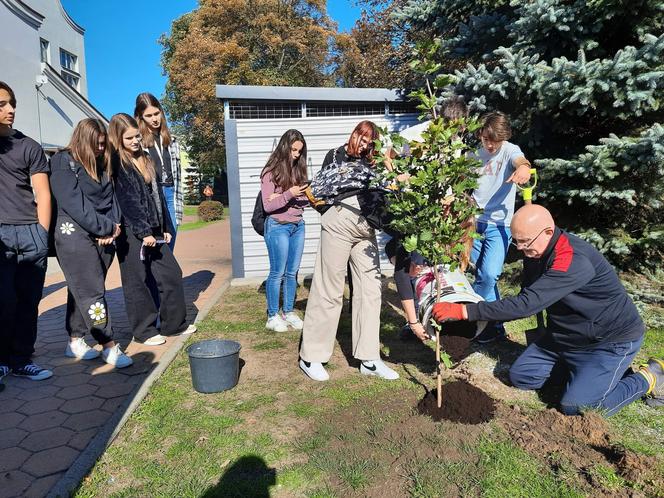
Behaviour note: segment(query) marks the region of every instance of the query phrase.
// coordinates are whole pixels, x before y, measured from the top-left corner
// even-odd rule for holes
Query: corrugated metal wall
[[[251,221],[255,200],[260,187],[260,174],[274,146],[284,132],[293,127],[302,132],[307,142],[308,157],[313,169],[308,175],[315,174],[320,168],[325,154],[331,149],[344,144],[356,124],[363,119],[371,119],[379,126],[394,130],[400,130],[418,123],[417,116],[413,115],[381,116],[365,116],[261,120],[225,120],[229,181],[229,197],[231,217],[233,260],[233,274],[235,278],[265,277],[269,270],[267,251],[263,238],[254,232]],[[320,217],[312,208],[305,210],[306,235],[304,252],[301,267],[301,273],[309,274],[313,271],[320,232]],[[381,263],[383,269],[392,268],[383,256]]]

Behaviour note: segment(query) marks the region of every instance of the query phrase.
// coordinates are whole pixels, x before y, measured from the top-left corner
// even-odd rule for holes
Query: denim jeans
[[[28,364],[33,353],[37,334],[38,308],[42,293],[46,273],[48,249],[48,233],[40,224],[35,223],[23,225],[0,224],[0,364],[14,368],[19,368]]]
[[[175,188],[171,186],[163,186],[162,188],[164,196],[165,203],[167,207],[171,221],[171,228],[169,232],[172,236],[171,242],[168,244],[172,252],[174,250],[175,242],[177,231],[177,224],[175,212]]]
[[[514,387],[531,390],[540,389],[551,376],[554,365],[559,362],[568,375],[565,391],[560,402],[560,410],[567,415],[576,415],[583,407],[603,410],[606,417],[614,414],[621,408],[645,395],[649,385],[640,373],[632,373],[628,368],[639,350],[643,341],[642,337],[636,341],[602,344],[590,349],[553,351],[539,346],[535,343],[530,345],[513,364],[510,370],[510,378]],[[552,379],[560,381],[565,379]]]
[[[473,286],[474,290],[489,303],[500,299],[497,283],[502,271],[503,264],[511,241],[511,232],[509,227],[477,222],[476,230],[483,238],[474,240],[471,255],[471,260],[476,266],[476,277]]]
[[[279,310],[279,296],[283,280],[283,311],[287,313],[293,311],[297,284],[296,277],[299,268],[304,247],[305,233],[305,225],[303,220],[298,223],[288,223],[282,224],[276,221],[272,217],[268,217],[265,222],[265,232],[264,236],[268,251],[270,266],[270,270],[266,284],[267,309],[268,317],[276,315]]]

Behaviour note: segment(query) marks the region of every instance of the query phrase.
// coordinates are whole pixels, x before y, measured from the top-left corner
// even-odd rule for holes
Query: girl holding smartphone
[[[182,272],[168,245],[172,236],[168,230],[171,225],[169,214],[162,191],[158,184],[153,162],[143,149],[138,124],[135,119],[123,112],[112,117],[109,127],[109,140],[113,150],[112,161],[117,199],[122,215],[123,234],[118,238],[118,256],[128,318],[136,340],[147,345],[159,345],[165,342],[165,336],[196,332],[195,326],[186,324],[186,307],[182,279]],[[154,277],[158,288],[161,306],[157,307],[148,286],[148,276]],[[161,333],[156,327],[157,315],[160,319]]]

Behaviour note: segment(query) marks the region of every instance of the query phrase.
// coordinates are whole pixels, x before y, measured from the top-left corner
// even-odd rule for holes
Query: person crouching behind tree
[[[375,198],[370,190],[370,183],[374,166],[374,141],[380,136],[376,125],[370,121],[362,121],[354,129],[347,144],[329,151],[323,162],[323,169],[335,166],[346,171],[359,171],[370,178],[360,186],[354,185],[346,193],[354,193],[338,204],[329,207],[321,219],[321,237],[305,317],[300,352],[299,366],[307,376],[316,381],[326,381],[330,377],[323,366],[332,356],[341,311],[348,262],[353,282],[352,320],[352,355],[361,362],[360,373],[367,375],[373,375],[392,380],[400,376],[381,360],[379,337],[382,289],[376,233],[365,217],[374,212]]]
[[[304,137],[299,131],[292,129],[284,133],[261,173],[261,192],[264,209],[266,215],[264,237],[269,256],[270,270],[266,283],[267,312],[268,316],[266,328],[278,332],[286,332],[289,325],[297,330],[301,330],[304,324],[293,310],[297,285],[296,278],[303,252],[305,237],[305,224],[302,218],[304,207],[310,204],[304,192],[307,186],[306,156],[307,152]],[[279,310],[279,296],[283,286],[283,317]]]
[[[120,235],[120,212],[115,200],[110,172],[110,155],[107,148],[107,135],[105,127],[101,121],[89,118],[78,122],[67,148],[54,155],[51,160],[51,188],[57,204],[57,218],[55,222],[55,245],[59,264],[67,281],[68,291],[65,326],[70,338],[65,351],[66,356],[86,360],[97,358],[100,352],[88,346],[84,338],[88,332],[102,347],[102,358],[108,363],[118,368],[129,367],[133,362],[114,341],[110,316],[105,297],[105,279],[115,254],[114,240]]]
[[[540,389],[551,376],[564,369],[566,385],[560,404],[561,412],[573,416],[585,409],[597,409],[609,416],[643,396],[652,396],[657,404],[664,400],[664,360],[652,358],[635,373],[628,370],[643,343],[645,327],[635,305],[623,287],[615,271],[601,253],[587,242],[557,227],[549,211],[540,205],[525,205],[513,217],[511,227],[515,246],[524,253],[524,272],[522,289],[518,296],[474,304],[435,303],[432,314],[438,322],[465,320],[508,321],[532,316],[547,309],[547,325],[544,335],[526,348],[510,368],[510,380],[516,388],[532,390]],[[553,369],[558,363],[563,369]]]
[[[113,115],[109,127],[109,140],[113,149],[112,164],[116,195],[121,212],[123,232],[117,240],[118,256],[127,314],[135,340],[151,346],[165,343],[165,336],[196,332],[196,326],[186,324],[186,308],[181,269],[167,244],[172,239],[168,229],[170,221],[162,191],[157,182],[153,163],[149,155],[145,153],[141,145],[141,137],[136,120],[125,113]],[[149,275],[153,276],[157,284],[161,304],[158,310],[152,297],[148,284]],[[156,320],[159,315],[162,333],[156,328]]]

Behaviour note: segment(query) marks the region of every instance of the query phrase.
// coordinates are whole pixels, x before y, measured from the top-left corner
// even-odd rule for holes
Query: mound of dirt
[[[426,394],[424,398],[418,403],[418,410],[421,414],[430,416],[435,421],[447,420],[453,422],[464,424],[478,424],[490,421],[494,417],[496,406],[495,401],[480,389],[462,380],[458,380],[443,385],[442,396],[442,408],[437,407],[437,393],[435,389]]]
[[[657,462],[655,458],[636,454],[612,443],[606,420],[596,413],[591,412],[578,416],[567,416],[555,410],[551,409],[528,416],[522,415],[518,407],[504,408],[497,419],[518,445],[527,452],[550,464],[555,469],[562,461],[574,467],[580,475],[584,476],[591,487],[597,486],[593,471],[597,466],[612,466],[616,473],[630,482],[637,483],[647,494],[657,494],[656,490],[664,490],[664,480],[661,475],[657,476]]]

